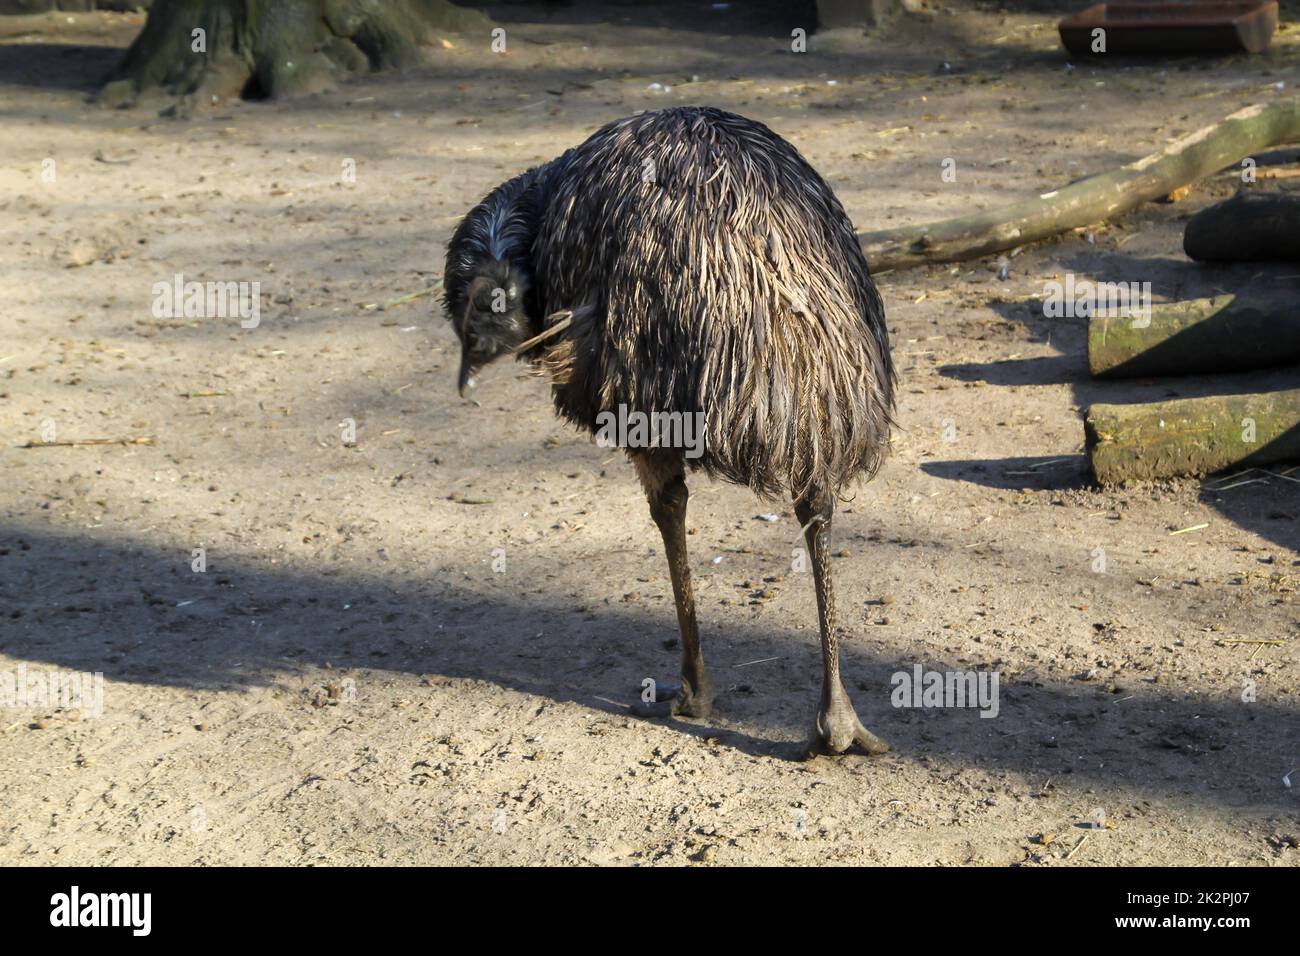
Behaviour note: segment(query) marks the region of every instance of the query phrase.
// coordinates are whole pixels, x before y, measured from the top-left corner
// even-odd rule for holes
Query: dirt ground
[[[719,698],[711,720],[646,722],[628,713],[643,678],[675,676],[677,631],[662,549],[630,465],[554,419],[544,381],[506,364],[485,371],[476,408],[454,392],[458,346],[433,297],[384,306],[433,283],[456,219],[497,182],[580,141],[605,120],[668,104],[707,103],[756,117],[792,141],[829,180],[861,230],[939,218],[1025,196],[1137,157],[1245,105],[1297,95],[1300,26],[1287,22],[1269,55],[1186,62],[1068,63],[1048,14],[965,9],[906,22],[883,37],[811,36],[807,54],[789,52],[789,24],[702,3],[649,13],[627,4],[488,8],[507,29],[509,55],[491,55],[485,38],[449,37],[423,69],[288,103],[215,103],[188,120],[92,107],[86,97],[141,25],[141,15],[60,15],[0,40],[0,430],[0,672],[103,672],[103,715],[53,707],[0,710],[0,863],[41,864],[1298,864],[1300,753],[1298,625],[1300,486],[1293,479],[1178,481],[1105,492],[1092,484],[1082,446],[1086,406],[1294,385],[1294,373],[1097,383],[1086,376],[1083,319],[1045,319],[1039,301],[1049,279],[1151,280],[1158,301],[1248,286],[1298,289],[1296,270],[1272,265],[1205,269],[1182,256],[1181,226],[1191,212],[1234,192],[1231,173],[1197,186],[1188,198],[1009,256],[1005,279],[991,260],[880,277],[900,377],[899,428],[890,462],[841,509],[832,534],[847,684],[865,723],[895,746],[890,755],[798,761],[821,684],[812,579],[790,567],[801,536],[788,503],[762,504],[743,489],[694,480],[689,523],[705,650]],[[998,671],[1001,713],[891,707],[892,673],[932,668]],[[154,318],[152,286],[178,273],[195,280],[260,281],[262,320]],[[153,443],[25,448],[52,422],[59,440],[153,438]],[[943,159],[956,159],[957,182],[941,180]]]

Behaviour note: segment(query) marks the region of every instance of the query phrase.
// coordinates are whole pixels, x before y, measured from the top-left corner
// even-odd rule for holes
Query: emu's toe
[[[816,717],[813,731],[804,751],[804,759],[812,759],[822,754],[843,754],[855,743],[864,754],[872,756],[890,751],[890,745],[864,727],[847,701],[843,705],[821,710]]]

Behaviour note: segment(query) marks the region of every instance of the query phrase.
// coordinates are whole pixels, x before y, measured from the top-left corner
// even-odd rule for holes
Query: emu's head
[[[489,260],[478,267],[461,294],[448,296],[447,307],[462,349],[458,386],[462,397],[476,386],[475,375],[481,368],[502,355],[509,355],[532,335],[525,305],[528,289],[528,280],[525,273],[507,260]]]

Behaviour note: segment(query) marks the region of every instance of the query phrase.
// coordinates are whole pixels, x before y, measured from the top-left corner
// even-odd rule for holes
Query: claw
[[[858,722],[854,736],[854,741],[866,755],[873,756],[888,752],[892,749],[889,744],[875,735]]]
[[[878,756],[891,750],[890,745],[864,728],[859,728],[852,739],[851,744],[836,748],[819,736],[814,735],[805,746],[803,753],[803,760],[812,760],[822,755],[834,756],[847,752],[850,745],[855,743],[866,756]]]

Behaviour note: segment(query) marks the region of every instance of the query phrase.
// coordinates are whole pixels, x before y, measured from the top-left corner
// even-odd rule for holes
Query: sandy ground
[[[701,4],[655,18],[625,5],[548,19],[517,7],[493,9],[508,29],[510,56],[488,55],[482,38],[452,38],[424,70],[286,104],[220,103],[187,121],[90,107],[85,96],[140,26],[134,15],[60,17],[0,48],[0,290],[0,621],[0,673],[103,672],[103,715],[53,707],[0,710],[0,862],[37,864],[752,863],[1297,865],[1300,749],[1296,604],[1300,486],[1276,477],[1230,489],[1192,480],[1103,492],[1088,478],[1080,416],[1087,405],[1275,387],[1295,373],[1096,384],[1086,376],[1082,319],[1045,319],[1038,301],[1049,279],[1151,280],[1158,300],[1253,285],[1297,289],[1295,270],[1274,266],[1205,270],[1182,257],[1180,227],[1190,213],[1234,190],[1230,175],[1197,187],[1188,198],[1012,256],[1005,281],[989,261],[882,276],[901,387],[896,450],[880,476],[843,508],[833,531],[847,683],[864,721],[896,747],[885,756],[797,761],[820,683],[812,581],[790,567],[800,534],[788,505],[763,505],[742,489],[695,480],[689,525],[706,654],[719,695],[712,720],[653,723],[628,714],[642,678],[676,673],[676,626],[661,547],[630,466],[554,419],[543,382],[507,365],[486,372],[477,408],[455,396],[456,341],[431,297],[382,308],[438,278],[454,222],[488,188],[626,113],[677,103],[709,103],[757,117],[791,140],[831,182],[860,229],[877,228],[984,208],[1136,157],[1247,104],[1296,95],[1300,28],[1289,24],[1267,57],[1068,66],[1048,17],[971,11],[905,25],[886,38],[812,37],[808,54],[792,55],[781,30]],[[1001,713],[891,707],[891,674],[925,668],[997,670]],[[261,282],[261,325],[151,315],[153,283],[185,278]],[[153,444],[24,448],[51,422],[59,439],[153,437]]]

